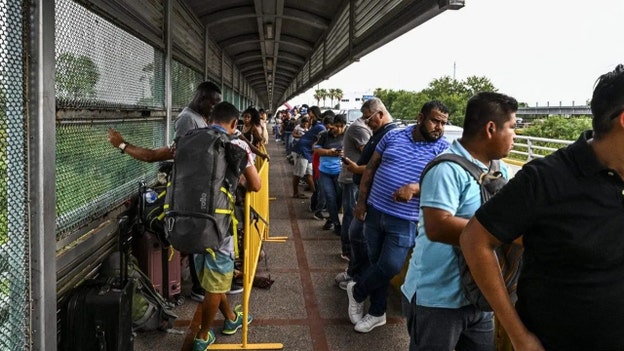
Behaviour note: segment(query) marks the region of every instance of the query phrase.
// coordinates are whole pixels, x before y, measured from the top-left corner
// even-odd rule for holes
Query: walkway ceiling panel
[[[172,35],[173,57],[201,72],[204,68],[204,29],[202,24],[196,20],[188,8],[184,6],[178,1],[174,1],[172,16]]]
[[[259,98],[263,107],[273,109],[287,99],[305,91],[324,79],[328,78],[363,56],[431,18],[448,9],[457,9],[463,6],[464,0],[309,0],[177,0],[184,3],[205,27],[209,37],[222,51],[221,57],[231,58],[231,64],[221,63],[224,77],[229,83],[234,66]],[[207,48],[206,66],[212,74],[216,71],[217,59],[213,58],[217,53],[213,48]]]
[[[131,0],[78,0],[78,2],[124,29],[136,35],[150,44],[164,51],[165,46],[164,41],[164,5],[162,0],[145,0],[141,1]]]

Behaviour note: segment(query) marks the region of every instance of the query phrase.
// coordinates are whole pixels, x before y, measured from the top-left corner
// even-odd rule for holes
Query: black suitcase
[[[119,219],[119,243],[121,255],[121,277],[112,281],[88,280],[74,290],[68,299],[65,310],[65,321],[62,326],[62,338],[63,350],[70,351],[132,351],[134,339],[132,331],[132,297],[134,289],[134,282],[127,279],[127,258],[131,235],[128,217],[124,216]]]

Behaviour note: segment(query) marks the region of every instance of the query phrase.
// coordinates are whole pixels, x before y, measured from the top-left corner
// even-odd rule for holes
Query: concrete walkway
[[[407,350],[409,341],[404,320],[401,316],[400,294],[395,288],[390,288],[386,325],[375,329],[366,335],[354,331],[347,315],[348,302],[346,292],[338,288],[334,281],[335,275],[346,268],[346,262],[340,258],[340,240],[333,232],[321,230],[324,221],[314,220],[308,209],[309,199],[292,199],[292,167],[286,160],[283,145],[275,143],[273,139],[267,147],[271,156],[270,173],[270,232],[272,236],[288,236],[287,243],[266,243],[264,249],[267,255],[267,265],[260,261],[257,276],[269,276],[276,281],[269,290],[253,288],[250,301],[250,311],[254,319],[249,329],[248,343],[282,343],[285,350],[343,351],[350,350]],[[184,304],[175,309],[179,317],[175,327],[180,333],[151,332],[139,333],[135,341],[135,351],[188,350],[192,349],[193,330],[199,325],[198,303],[187,298]],[[223,322],[219,314],[214,326],[218,343],[241,343],[241,332],[229,337],[219,333]],[[234,295],[229,298],[233,305],[240,301],[240,295]],[[310,192],[304,192],[309,198]]]

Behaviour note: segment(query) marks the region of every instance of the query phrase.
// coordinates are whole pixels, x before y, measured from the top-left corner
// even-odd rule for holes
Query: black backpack
[[[137,259],[131,255],[128,264],[128,275],[130,279],[134,280],[134,289],[132,292],[132,325],[133,331],[150,331],[154,330],[173,331],[173,323],[177,316],[173,311],[175,306],[169,302],[155,289],[153,284],[147,275],[139,269]],[[114,251],[103,263],[100,269],[100,279],[104,281],[110,281],[115,279],[119,274],[119,251]]]
[[[235,230],[233,226],[235,193],[239,178],[246,166],[247,160],[247,152],[231,142],[231,138],[226,133],[212,127],[191,130],[177,141],[173,168],[165,197],[165,231],[167,238],[174,248],[184,253],[205,253],[209,250],[217,250],[226,236],[234,234]]]
[[[428,163],[421,175],[421,184],[426,173],[434,166],[442,162],[450,161],[458,164],[464,168],[477,182],[480,186],[481,192],[481,203],[483,204],[501,189],[507,182],[500,171],[500,162],[496,160],[491,161],[490,168],[486,174],[479,166],[462,156],[455,154],[445,153],[439,155]],[[513,304],[517,301],[517,295],[516,291],[518,278],[521,270],[523,261],[522,257],[523,251],[523,246],[514,243],[508,244],[505,243],[495,249],[495,251],[506,287]],[[462,286],[468,300],[482,311],[492,311],[491,307],[479,289],[473,278],[463,255],[459,247],[453,246],[457,255]]]
[[[164,183],[166,179],[168,179],[172,169],[173,161],[164,161],[159,164],[159,177],[163,176],[162,184],[157,184],[151,187],[146,186],[145,182],[140,183],[138,195],[138,214],[139,222],[143,227],[143,229],[147,230],[154,234],[164,247],[168,247],[170,244],[166,238],[164,230],[164,221],[165,217],[164,206],[167,187]]]

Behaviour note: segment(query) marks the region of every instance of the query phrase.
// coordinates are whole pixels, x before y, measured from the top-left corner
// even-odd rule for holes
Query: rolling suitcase
[[[161,243],[151,231],[144,231],[142,235],[136,237],[133,243],[133,254],[137,258],[140,269],[146,274],[153,284],[154,288],[165,298],[179,305],[183,302],[183,297],[181,294],[181,257],[180,253],[172,248],[163,248]],[[168,281],[168,284],[163,284],[164,281]]]
[[[128,279],[127,266],[127,256],[131,239],[130,223],[128,217],[124,216],[119,219],[119,242],[121,266],[121,277],[104,281],[98,280],[88,280],[74,290],[69,297],[65,306],[64,321],[61,328],[62,335],[61,339],[64,351],[83,351],[87,350],[108,351],[132,351],[134,339],[132,329],[132,299],[134,288],[134,281]]]

